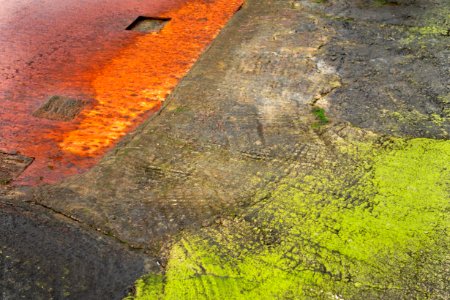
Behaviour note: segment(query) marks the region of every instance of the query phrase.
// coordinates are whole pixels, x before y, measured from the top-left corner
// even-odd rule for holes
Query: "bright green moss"
[[[135,291],[133,296],[131,295],[125,298],[124,300],[141,299],[157,299],[162,294],[163,290],[163,284],[164,276],[155,274],[151,274],[138,280],[135,285]]]
[[[422,47],[426,47],[426,45],[430,42],[429,39],[439,37],[448,37],[450,33],[448,28],[447,21],[450,17],[450,7],[442,2],[442,6],[429,10],[424,14],[420,18],[423,26],[413,26],[407,29],[408,35],[400,42],[407,45],[418,44]]]
[[[443,111],[443,113],[446,118],[450,118],[450,94],[448,94],[444,96],[439,96],[438,99],[441,103],[445,105]]]
[[[431,25],[433,26],[417,27],[413,28],[412,31],[413,32],[417,33],[424,36],[429,35],[442,35],[444,36],[448,34],[448,28],[441,26]]]
[[[442,125],[446,120],[447,119],[443,117],[438,114],[432,114],[431,116],[433,123],[434,123],[438,126],[442,126]]]
[[[450,142],[421,139],[406,141],[398,139],[386,143],[381,146],[348,146],[356,149],[345,151],[337,159],[339,164],[330,163],[309,174],[296,174],[284,180],[272,193],[270,199],[255,205],[245,217],[227,221],[216,228],[205,229],[195,234],[188,234],[172,248],[163,290],[161,279],[138,282],[137,299],[359,299],[367,298],[374,299],[426,298],[445,299],[449,260],[447,250],[450,245],[448,234],[449,226]]]
[[[438,127],[442,127],[447,121],[449,114],[449,109],[443,109],[442,116],[435,113],[427,115],[423,114],[416,110],[407,111],[399,112],[389,112],[386,116],[393,118],[402,124],[414,124],[426,122],[431,122]]]
[[[445,108],[443,111],[444,115],[448,118],[450,118],[450,108]]]
[[[328,117],[327,117],[324,109],[317,107],[316,107],[312,109],[313,116],[314,115],[316,118],[317,122],[313,124],[313,127],[319,127],[325,125],[329,123],[329,121]]]

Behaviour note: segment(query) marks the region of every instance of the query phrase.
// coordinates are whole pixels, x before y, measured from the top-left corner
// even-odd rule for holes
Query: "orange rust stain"
[[[224,24],[236,11],[242,4],[242,0],[218,0],[212,1],[192,0],[176,10],[167,12],[159,16],[172,19],[160,33],[140,36],[135,43],[122,51],[113,61],[97,74],[92,84],[98,104],[91,110],[84,113],[76,130],[65,133],[63,141],[59,145],[63,150],[80,155],[97,155],[101,153],[136,125],[136,120],[141,120],[145,117],[147,112],[159,107],[181,79],[189,70],[205,48],[216,36]]]
[[[83,172],[95,165],[106,151],[112,148],[120,138],[135,128],[145,119],[160,108],[162,103],[207,47],[217,35],[221,29],[242,4],[244,0],[162,0],[147,4],[160,6],[159,14],[149,16],[172,18],[160,33],[145,34],[134,32],[106,34],[94,42],[89,49],[95,49],[95,43],[99,44],[98,49],[85,51],[81,42],[74,47],[74,60],[69,64],[64,61],[41,63],[37,71],[30,65],[21,73],[13,70],[5,75],[7,80],[0,82],[0,96],[3,100],[0,109],[0,151],[18,151],[26,155],[37,159],[15,183],[20,184],[35,184],[56,182],[68,176]],[[46,97],[57,94],[95,99],[95,105],[85,109],[78,118],[70,122],[58,122],[34,118],[30,115]],[[57,58],[65,57],[65,52],[69,47],[58,49],[51,46],[49,51],[61,52]],[[3,59],[17,49],[12,49],[11,52],[0,52],[0,68]],[[80,22],[66,25],[73,29],[84,24]],[[125,17],[118,14],[123,23]],[[123,1],[114,5],[125,5]],[[42,37],[43,43],[49,37]],[[46,18],[44,11],[40,17]],[[15,80],[13,86],[10,80]]]

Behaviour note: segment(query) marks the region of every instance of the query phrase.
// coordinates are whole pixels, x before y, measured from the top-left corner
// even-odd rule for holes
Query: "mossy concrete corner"
[[[220,226],[203,230],[199,233],[188,233],[172,248],[162,289],[160,280],[139,283],[137,299],[376,299],[446,299],[449,293],[447,273],[450,262],[448,252],[450,246],[449,229],[450,142],[425,139],[402,140],[392,139],[382,144],[372,144],[368,147],[351,145],[354,151],[342,151],[337,163],[327,163],[309,174],[294,174],[279,183],[268,199],[253,206],[245,216],[230,220],[224,220]],[[350,160],[357,163],[349,165]]]

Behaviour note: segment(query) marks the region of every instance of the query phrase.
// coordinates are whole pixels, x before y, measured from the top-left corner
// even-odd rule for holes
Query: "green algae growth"
[[[365,145],[342,147],[340,156],[333,162],[324,163],[322,169],[303,174],[298,171],[282,181],[271,193],[269,198],[252,206],[245,216],[229,220],[223,220],[221,225],[185,235],[172,249],[164,278],[156,276],[138,281],[136,299],[391,299],[444,299],[448,296],[449,238],[450,142],[424,139],[406,141],[398,139],[380,146]]]
[[[324,109],[317,107],[316,107],[312,109],[312,113],[316,118],[317,122],[313,124],[313,127],[316,128],[325,125],[329,123],[329,121],[328,117],[327,117]]]

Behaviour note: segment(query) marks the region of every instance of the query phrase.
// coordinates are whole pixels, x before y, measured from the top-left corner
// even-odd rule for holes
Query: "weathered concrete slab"
[[[178,88],[163,111],[145,125],[102,163],[84,176],[75,178],[59,186],[44,188],[38,191],[36,200],[57,210],[75,217],[136,246],[158,251],[167,238],[183,229],[213,223],[215,218],[225,212],[232,213],[247,205],[259,188],[279,179],[289,171],[293,163],[302,157],[312,163],[320,159],[315,148],[322,144],[311,130],[309,122],[313,117],[310,113],[310,103],[321,89],[331,89],[337,77],[333,74],[321,74],[311,56],[324,42],[311,35],[304,34],[276,39],[271,38],[284,30],[285,24],[275,26],[262,16],[269,14],[274,7],[267,5],[240,11],[215,44]],[[295,10],[282,17],[287,24],[298,22]],[[290,50],[288,46],[303,47],[309,52]],[[281,45],[285,46],[280,54],[273,54]],[[303,37],[300,46],[298,38]]]
[[[404,81],[391,79],[387,83],[383,72],[375,78],[370,73],[373,67],[385,72],[376,58],[396,59],[394,55],[384,48],[391,47],[394,52],[404,48],[400,35],[407,39],[410,19],[406,29],[388,27],[382,35],[369,32],[385,27],[385,13],[402,23],[405,11],[393,7],[375,6],[368,2],[351,4],[344,2],[317,4],[307,1],[284,3],[268,1],[259,6],[250,1],[245,9],[240,12],[214,45],[172,95],[163,111],[126,140],[98,166],[83,176],[73,178],[59,186],[45,188],[38,192],[37,201],[82,220],[137,246],[154,248],[154,243],[182,229],[207,223],[224,212],[237,212],[239,207],[246,207],[254,194],[262,187],[285,176],[299,162],[310,164],[312,168],[323,160],[318,149],[327,146],[311,125],[315,118],[310,112],[313,105],[323,106],[334,119],[348,120],[362,126],[362,121],[375,131],[403,135],[412,135],[411,126],[404,130],[399,120],[389,119],[388,124],[396,124],[395,131],[384,126],[383,115],[380,110],[391,110],[401,114],[410,109],[419,109],[417,105],[443,109],[433,98],[420,97],[415,85],[405,85]],[[428,135],[414,130],[416,137],[428,136],[434,132],[436,137],[441,137],[449,123],[447,119],[437,123],[419,118],[416,125],[427,129]],[[378,97],[379,90],[386,88],[386,84],[408,91],[402,92],[403,108],[395,105],[384,97]],[[372,18],[373,25],[354,19],[354,31],[343,13],[355,13]],[[407,56],[408,65],[400,76],[416,76],[416,69],[410,69],[410,62],[420,68],[421,62]],[[423,16],[422,7],[417,5],[408,7],[411,13],[417,12],[416,21],[421,24]],[[352,59],[347,59],[354,46],[355,55],[366,55],[358,59],[371,65],[358,64]],[[379,37],[380,48],[365,42],[372,36]],[[428,88],[436,87],[435,93],[443,93],[443,85],[437,82]],[[338,60],[338,45],[344,48],[344,59]],[[447,64],[437,64],[432,70],[442,72]],[[346,104],[356,111],[352,114],[343,113]],[[436,74],[431,73],[422,84],[433,81]],[[364,89],[356,89],[359,81],[364,82]],[[350,97],[356,91],[367,93]],[[438,2],[436,7],[429,7],[429,11],[440,8]],[[381,45],[385,39],[393,45]],[[343,40],[356,40],[343,45]],[[346,68],[336,65],[340,60]]]
[[[447,298],[448,292],[448,223],[445,218],[448,207],[449,161],[446,71],[448,67],[444,16],[450,7],[442,1],[400,1],[395,5],[388,1],[292,1],[250,0],[167,101],[163,110],[129,136],[94,169],[57,185],[34,189],[34,201],[136,248],[142,248],[168,262],[165,274],[152,273],[149,280],[138,283],[138,291],[178,300],[182,296],[220,298],[235,294],[255,299],[262,296],[349,299]],[[312,113],[313,108],[322,108],[329,124]]]

